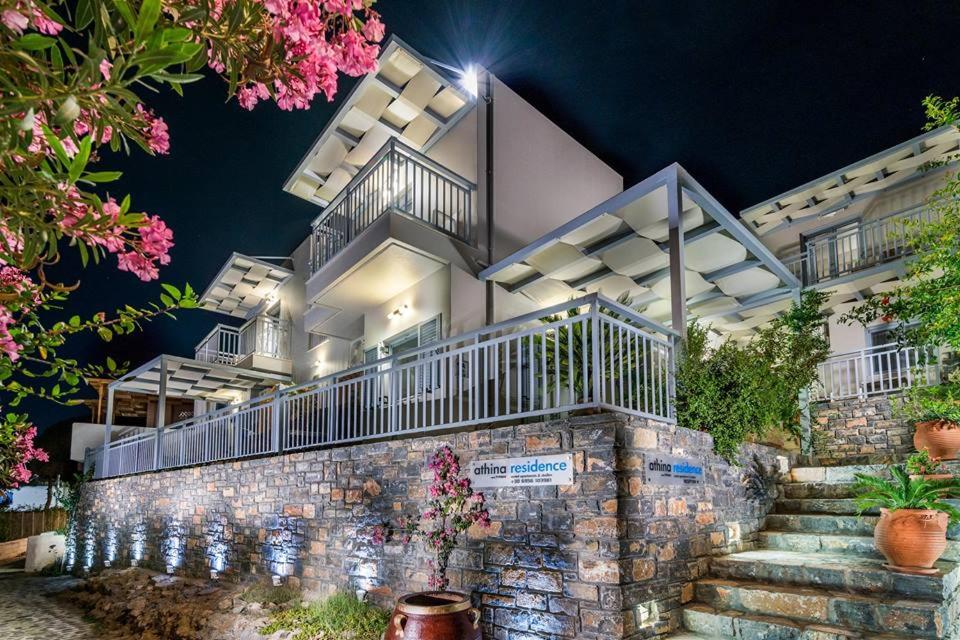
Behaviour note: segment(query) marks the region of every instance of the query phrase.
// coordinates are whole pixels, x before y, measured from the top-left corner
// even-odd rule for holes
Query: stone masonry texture
[[[913,440],[914,430],[912,425],[893,417],[893,407],[896,397],[879,395],[863,399],[855,398],[817,404],[813,406],[814,453],[819,464],[830,466],[842,464],[851,464],[898,461],[914,451]]]
[[[465,463],[472,459],[570,453],[575,457],[573,486],[510,487],[486,491],[493,524],[489,529],[473,529],[455,552],[450,572],[451,588],[471,593],[482,611],[484,638],[501,640],[660,638],[679,627],[681,606],[693,598],[693,581],[706,575],[711,556],[752,548],[774,500],[778,450],[747,444],[735,466],[714,455],[710,435],[612,412],[479,431],[394,440],[239,461],[91,482],[86,488],[74,535],[76,570],[102,568],[107,545],[115,566],[126,566],[136,554],[141,565],[204,577],[215,563],[227,574],[281,574],[314,598],[340,590],[360,590],[387,608],[403,593],[426,589],[428,557],[416,546],[406,549],[397,541],[379,547],[370,542],[371,527],[421,509],[431,476],[424,463],[439,446],[450,445]],[[696,486],[656,485],[646,481],[645,460],[665,455],[697,459],[705,468],[705,482]]]

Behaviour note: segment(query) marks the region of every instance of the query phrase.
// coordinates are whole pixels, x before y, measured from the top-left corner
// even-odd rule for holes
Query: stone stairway
[[[919,576],[894,573],[883,568],[883,557],[875,551],[872,537],[877,515],[857,517],[853,501],[853,473],[879,473],[885,468],[881,464],[850,467],[797,467],[780,487],[780,495],[773,513],[768,516],[758,549],[715,558],[711,565],[711,576],[696,583],[694,601],[683,610],[684,631],[670,637],[674,640],[863,640],[960,639],[960,598],[957,589],[960,582],[960,543],[952,542],[939,564],[940,576]]]

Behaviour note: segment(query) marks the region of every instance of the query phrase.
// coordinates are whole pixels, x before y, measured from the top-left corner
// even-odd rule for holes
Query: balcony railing
[[[408,215],[464,242],[472,243],[476,226],[473,214],[473,184],[425,156],[391,138],[328,206],[313,224],[311,248],[311,274],[316,272],[384,214],[393,211]]]
[[[163,427],[152,436],[121,439],[87,453],[86,466],[95,466],[97,478],[323,446],[500,422],[583,409],[607,409],[673,422],[673,333],[615,302],[595,294],[395,356]],[[570,308],[579,308],[576,314],[564,313]]]
[[[257,355],[286,359],[290,358],[290,331],[288,322],[270,316],[260,315],[251,319],[239,328],[219,324],[196,346],[195,359],[200,361],[234,366],[248,356]]]
[[[895,393],[912,386],[938,384],[940,379],[940,354],[937,349],[908,347],[900,348],[895,344],[887,344],[833,356],[819,366],[819,383],[813,388],[811,400],[836,400],[848,398],[864,398],[872,395]]]
[[[875,266],[898,260],[911,253],[907,240],[915,226],[936,222],[941,218],[936,210],[925,206],[919,206],[864,223],[856,227],[821,236],[806,244],[802,252],[782,260],[784,264],[806,287],[822,283]]]

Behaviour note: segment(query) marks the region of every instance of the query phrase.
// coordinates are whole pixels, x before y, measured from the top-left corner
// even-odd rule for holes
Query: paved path
[[[68,576],[48,577],[27,577],[24,573],[0,574],[0,637],[21,640],[93,640],[99,637],[94,626],[84,620],[82,612],[71,605],[47,595],[68,588],[76,579]]]

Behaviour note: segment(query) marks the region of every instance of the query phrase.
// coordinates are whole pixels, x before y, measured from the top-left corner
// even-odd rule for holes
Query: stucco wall
[[[217,544],[225,551],[227,570],[259,574],[287,570],[311,595],[358,588],[367,590],[373,599],[389,607],[396,595],[426,587],[425,555],[407,552],[396,542],[377,548],[367,540],[368,527],[423,505],[429,476],[423,474],[425,460],[439,445],[450,444],[467,459],[572,453],[576,467],[571,486],[511,487],[488,491],[493,527],[473,530],[455,554],[450,575],[453,587],[472,592],[482,611],[486,638],[584,638],[589,640],[657,637],[677,628],[680,604],[692,598],[692,581],[704,574],[711,555],[751,546],[772,501],[776,451],[767,447],[745,446],[741,467],[732,466],[712,455],[710,436],[618,414],[599,414],[443,436],[414,438],[300,453],[94,482],[88,485],[77,533],[76,566],[101,567],[106,550],[114,548],[114,566],[127,564],[137,544],[144,564],[161,570],[172,551],[184,572],[206,575]],[[705,484],[689,486],[647,484],[645,461],[665,454],[695,458],[705,466]]]

